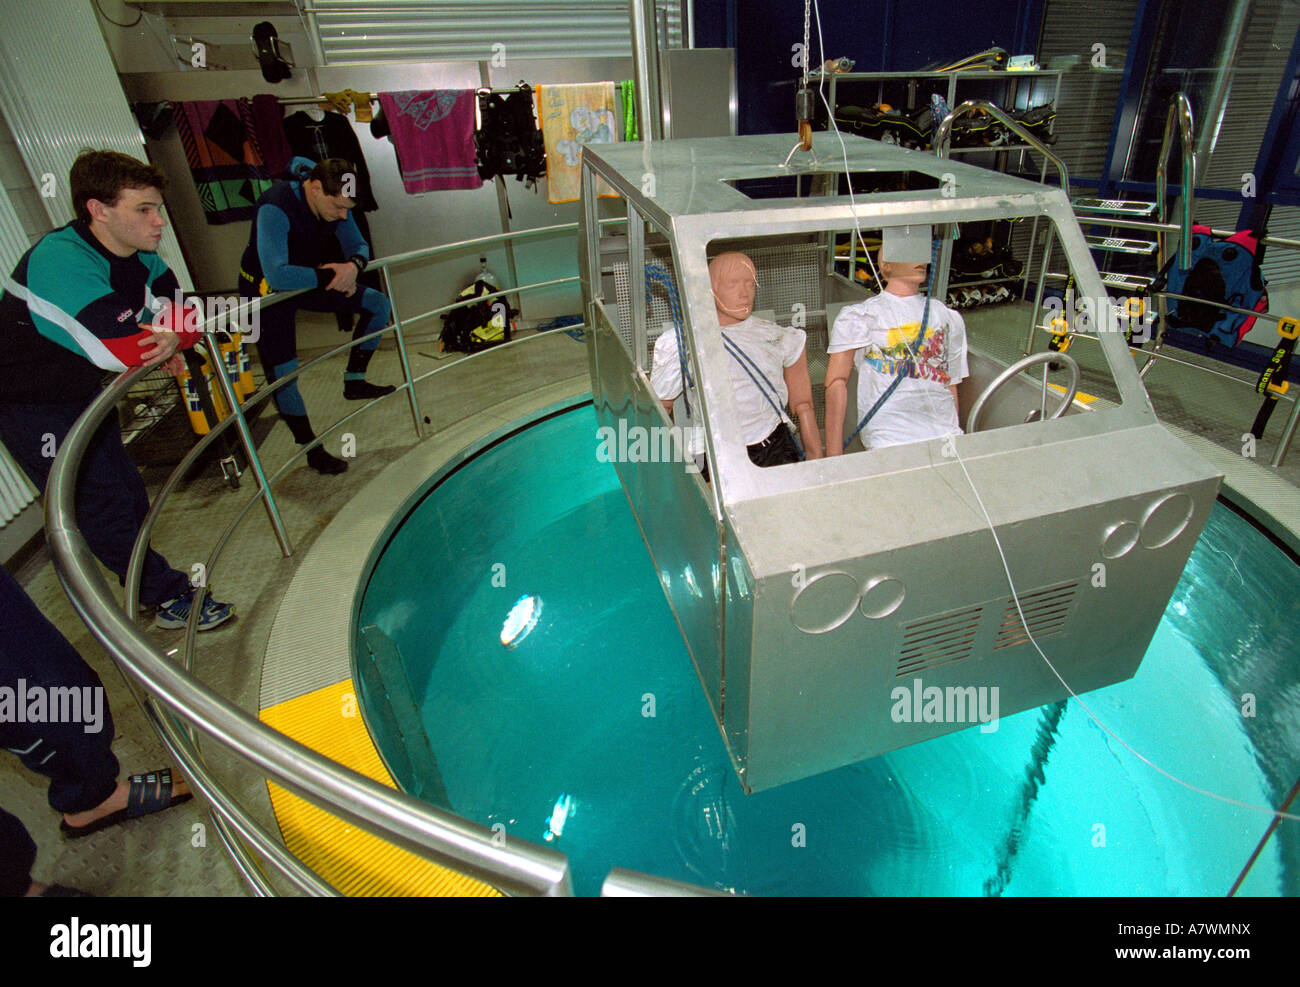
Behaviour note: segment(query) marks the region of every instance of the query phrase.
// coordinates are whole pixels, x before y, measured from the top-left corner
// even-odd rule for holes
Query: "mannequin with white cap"
[[[787,405],[797,419],[806,459],[822,458],[822,443],[814,412],[803,330],[779,326],[751,314],[758,285],[754,263],[742,252],[726,252],[714,258],[709,265],[711,285],[741,423],[742,436],[751,461],[760,466],[772,466],[799,461],[800,455],[784,414]],[[671,418],[673,401],[682,393],[683,385],[676,332],[665,332],[656,340],[651,385]]]

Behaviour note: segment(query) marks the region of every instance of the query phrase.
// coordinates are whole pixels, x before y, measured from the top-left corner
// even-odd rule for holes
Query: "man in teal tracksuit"
[[[197,335],[156,329],[154,303],[177,298],[178,280],[156,253],[166,222],[161,213],[165,177],[153,167],[115,151],[82,153],[71,168],[70,187],[77,220],[46,235],[21,258],[0,293],[0,439],[43,493],[54,456],[70,428],[99,393],[106,372],[169,361],[179,345],[192,345]],[[96,434],[84,458],[76,489],[77,524],[95,555],[122,580],[149,503],[143,482],[124,449],[116,416],[111,416]],[[188,578],[152,549],[146,555],[139,602],[157,608],[155,623],[164,629],[185,627],[194,593]],[[200,619],[199,630],[209,630],[233,616],[233,606],[207,598]]]

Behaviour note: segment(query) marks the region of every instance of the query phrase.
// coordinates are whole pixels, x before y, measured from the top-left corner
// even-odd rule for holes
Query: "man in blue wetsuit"
[[[356,171],[351,163],[336,157],[315,164],[304,158],[295,158],[289,167],[296,180],[276,183],[260,197],[239,273],[240,292],[243,297],[256,297],[275,291],[312,290],[261,310],[259,347],[269,380],[273,382],[297,369],[296,314],[298,310],[361,313],[354,339],[387,326],[391,312],[387,297],[372,288],[357,288],[357,277],[370,260],[369,248],[349,212],[355,204]],[[352,349],[344,377],[344,397],[350,400],[367,400],[393,392],[394,387],[369,384],[365,379],[366,370],[379,341],[377,337]],[[295,380],[275,393],[278,410],[300,446],[316,439]],[[308,464],[323,474],[343,473],[348,464],[318,446],[308,451]],[[324,264],[322,245],[330,238],[336,238],[347,261]]]

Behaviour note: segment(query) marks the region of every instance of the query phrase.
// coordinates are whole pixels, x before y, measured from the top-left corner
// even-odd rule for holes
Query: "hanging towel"
[[[349,89],[343,92],[352,100],[354,116],[357,123],[371,123],[373,116],[373,111],[371,97],[368,92],[360,92]]]
[[[547,158],[548,200],[554,204],[578,200],[580,192],[580,157],[582,144],[615,141],[620,129],[616,113],[615,84],[610,82],[538,86],[538,116],[541,121]],[[608,196],[616,194],[602,181],[598,195]]]
[[[251,101],[245,98],[218,101],[191,101],[174,103],[176,125],[207,222],[212,226],[253,218],[257,198],[273,184],[264,164],[255,131]]]
[[[380,104],[389,125],[405,190],[410,194],[442,189],[476,189],[483,184],[476,167],[473,137],[476,96],[474,90],[431,90],[379,93]]]
[[[274,178],[285,171],[294,155],[285,133],[283,107],[275,94],[259,94],[252,98],[253,127],[261,150],[266,172]]]
[[[638,109],[635,97],[635,80],[626,80],[619,83],[619,95],[622,106],[624,127],[622,140],[627,141],[639,141],[638,120]]]
[[[353,112],[357,123],[371,123],[372,115],[371,99],[369,93],[347,89],[339,92],[327,92],[323,93],[325,100],[318,104],[324,108],[346,116]]]

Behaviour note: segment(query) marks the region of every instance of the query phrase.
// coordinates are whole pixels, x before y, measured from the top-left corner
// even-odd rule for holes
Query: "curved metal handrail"
[[[973,99],[964,101],[956,107],[941,121],[936,130],[934,148],[937,158],[948,158],[952,127],[959,117],[980,110],[987,112],[1028,144],[1055,164],[1059,172],[1062,190],[1069,196],[1069,185],[1068,168],[1060,157],[1056,155],[1040,140],[999,106],[987,100]]]
[[[1189,268],[1192,236],[1192,214],[1196,157],[1193,140],[1194,124],[1190,102],[1185,94],[1179,90],[1171,97],[1159,152],[1156,177],[1157,226],[1168,226],[1167,185],[1168,156],[1171,146],[1175,122],[1179,133],[1182,155],[1182,193],[1180,204],[1178,264],[1182,268]],[[1167,320],[1166,297],[1157,293],[1156,298],[1158,328],[1146,361],[1139,369],[1139,378],[1143,380],[1156,363],[1155,357],[1162,351]],[[1168,229],[1163,228],[1156,230],[1157,260],[1157,272],[1163,272],[1166,266]]]
[[[234,414],[216,424],[183,458],[153,502],[129,567],[125,612],[119,608],[75,522],[74,493],[78,468],[93,435],[131,385],[150,370],[138,367],[121,375],[96,399],[69,432],[52,467],[46,498],[46,527],[57,572],[77,612],[122,671],[170,753],[180,762],[196,791],[212,805],[221,837],[256,894],[272,892],[240,841],[246,841],[300,890],[317,894],[337,893],[263,830],[213,776],[193,742],[194,730],[212,737],[289,789],[364,829],[414,853],[514,893],[558,895],[572,894],[567,858],[557,851],[518,840],[502,847],[491,831],[394,791],[328,759],[266,725],[202,685],[164,656],[133,622],[144,549],[159,509],[186,470],[229,427],[239,430],[259,484],[258,496],[249,500],[208,560],[214,564],[230,533],[259,498],[273,508],[272,484],[295,463],[297,456],[267,479],[241,407],[223,370],[214,340],[206,336],[216,380]],[[386,258],[371,265],[384,271],[399,264],[510,239],[576,231],[576,222],[440,245]],[[249,403],[262,400],[306,370],[376,334],[342,344],[260,392]],[[422,435],[414,387],[395,310],[393,326],[383,329],[397,337],[417,432]],[[200,604],[192,608],[184,665],[190,663]],[[374,400],[329,426],[320,439],[379,402]],[[257,300],[258,309],[287,300],[299,292],[287,292]],[[570,282],[568,278],[495,293],[507,294]],[[423,319],[482,298],[445,306],[415,318]],[[183,735],[172,715],[186,723],[191,737]],[[626,220],[614,217],[601,222],[615,225]]]
[[[145,369],[138,368],[123,374],[98,396],[68,434],[51,470],[46,499],[47,534],[59,576],[75,609],[120,668],[174,714],[236,752],[291,791],[325,806],[330,812],[417,854],[517,893],[571,894],[567,859],[557,851],[516,841],[503,847],[494,845],[494,833],[380,784],[325,757],[264,724],[205,687],[170,662],[124,612],[120,611],[82,534],[76,529],[74,495],[77,469],[95,431]],[[193,760],[184,764],[200,793],[208,797],[221,791],[203,765]],[[313,876],[304,868],[300,876],[309,881]]]
[[[1070,192],[1068,168],[1062,159],[1051,151],[1046,145],[1000,107],[988,100],[973,99],[964,101],[950,111],[937,127],[933,144],[936,156],[941,159],[949,158],[952,127],[961,116],[982,110],[990,114],[1018,137],[1056,166],[1063,191],[1068,200]],[[931,294],[938,293],[940,297],[946,297],[953,247],[951,235],[943,235],[941,239],[938,260],[931,281]],[[1053,240],[1050,227],[1040,267],[1040,275],[1036,298],[1041,300],[1043,288],[1043,276],[1049,262]]]
[[[1172,96],[1168,107],[1156,173],[1158,223],[1167,222],[1167,165],[1175,124],[1177,125],[1182,151],[1182,192],[1180,208],[1180,237],[1178,263],[1181,268],[1190,267],[1190,247],[1194,194],[1194,182],[1196,155],[1193,141],[1194,123],[1191,106],[1187,96],[1181,90]],[[1157,233],[1158,251],[1158,269],[1165,269],[1167,232],[1161,231]]]

